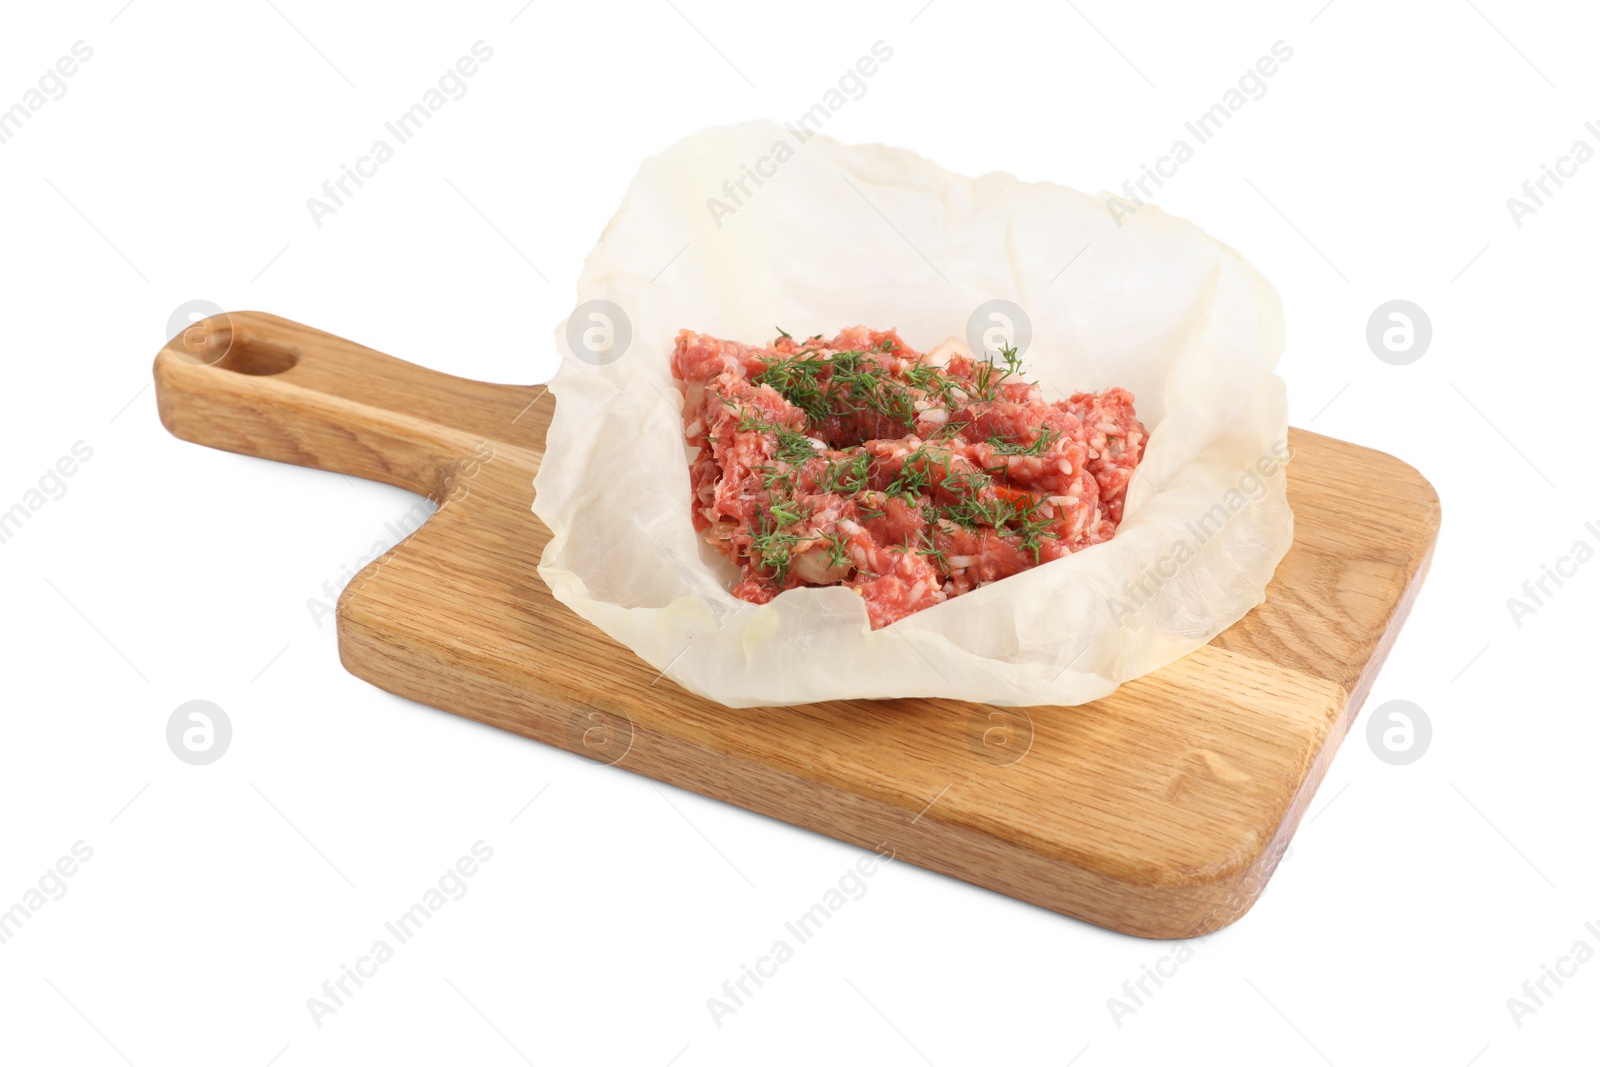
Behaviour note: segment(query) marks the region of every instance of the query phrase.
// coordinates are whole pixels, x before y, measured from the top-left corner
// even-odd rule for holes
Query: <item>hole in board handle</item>
[[[170,348],[186,361],[196,365],[213,366],[232,372],[255,376],[269,376],[283,373],[296,365],[300,354],[292,349],[278,347],[237,332],[228,316],[224,313],[197,321],[172,340]]]

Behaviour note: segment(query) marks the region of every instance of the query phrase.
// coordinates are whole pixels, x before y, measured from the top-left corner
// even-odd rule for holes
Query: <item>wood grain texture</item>
[[[908,861],[1109,928],[1150,938],[1204,935],[1238,919],[1258,898],[1371,684],[1427,570],[1440,519],[1437,495],[1417,472],[1391,456],[1303,431],[1291,431],[1290,500],[1296,515],[1296,540],[1269,587],[1267,602],[1200,651],[1082,708],[1003,709],[941,700],[854,701],[738,711],[689,695],[553,599],[534,569],[549,534],[529,509],[554,401],[540,386],[485,385],[422,369],[310,328],[256,312],[208,319],[164,347],[154,364],[161,420],[175,436],[213,447],[382,481],[433,497],[442,506],[418,531],[356,576],[337,605],[341,660],[352,673],[388,691]]]

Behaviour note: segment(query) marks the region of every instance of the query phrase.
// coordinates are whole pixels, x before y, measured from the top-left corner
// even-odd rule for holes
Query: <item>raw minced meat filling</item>
[[[1049,403],[1024,377],[1013,350],[1000,363],[974,359],[951,342],[926,355],[913,350],[895,334],[856,326],[831,339],[782,336],[765,348],[683,331],[677,337],[672,369],[684,394],[685,436],[695,453],[691,463],[694,527],[741,569],[732,594],[757,604],[798,586],[844,585],[861,596],[874,629],[955,596],[1111,538],[1120,521],[1127,487],[1148,440],[1128,392],[1118,387]]]

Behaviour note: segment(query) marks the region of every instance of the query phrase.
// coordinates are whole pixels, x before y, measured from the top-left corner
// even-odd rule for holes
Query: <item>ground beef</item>
[[[696,451],[691,464],[694,527],[741,569],[732,594],[761,604],[798,586],[845,585],[862,597],[874,629],[952,597],[1111,538],[1120,520],[1127,487],[1148,440],[1129,393],[1119,388],[1048,403],[1009,351],[1001,364],[974,360],[964,352],[925,355],[908,347],[896,334],[856,326],[831,339],[782,337],[762,348],[682,330],[677,339],[671,368],[683,392],[686,440]]]

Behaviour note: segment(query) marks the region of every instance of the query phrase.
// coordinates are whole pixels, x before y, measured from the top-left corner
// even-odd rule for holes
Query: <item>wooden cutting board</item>
[[[421,368],[270,314],[238,313],[209,318],[166,345],[154,366],[161,421],[175,436],[212,447],[386,482],[443,502],[431,520],[352,580],[337,603],[340,655],[347,670],[385,690],[868,848],[1112,929],[1154,938],[1207,934],[1238,919],[1261,893],[1376,675],[1427,570],[1441,516],[1435,491],[1415,470],[1386,454],[1294,429],[1288,488],[1297,534],[1260,607],[1198,652],[1084,707],[1011,709],[938,700],[846,701],[797,707],[733,710],[690,695],[554,600],[534,570],[549,533],[529,510],[554,401],[543,387],[481,384]]]

